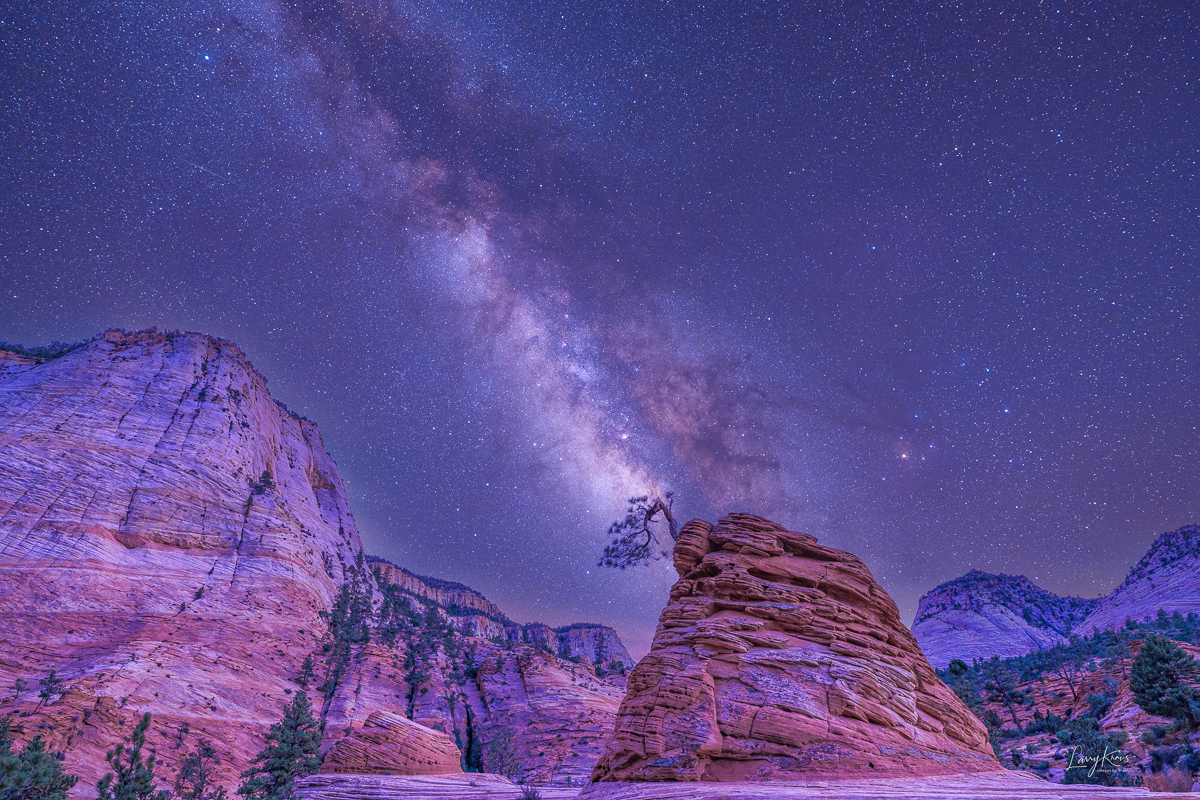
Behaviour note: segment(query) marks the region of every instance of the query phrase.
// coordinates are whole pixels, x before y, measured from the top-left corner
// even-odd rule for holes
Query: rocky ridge
[[[975,570],[935,588],[920,599],[912,630],[931,663],[941,669],[951,660],[1015,656],[1064,643],[1071,637],[1122,626],[1128,618],[1139,622],[1155,616],[1158,611],[1189,613],[1200,608],[1200,526],[1187,526],[1159,536],[1120,586],[1104,597],[1090,599],[1058,596],[1035,585],[1022,576],[995,575]]]
[[[900,618],[895,604],[856,556],[819,545],[815,538],[748,514],[731,514],[714,525],[695,519],[682,529],[673,552],[679,578],[661,617],[650,652],[632,671],[614,734],[592,776],[593,781],[743,781],[937,774],[999,770],[983,726],[936,675]]]
[[[430,601],[454,618],[459,631],[467,635],[506,642],[530,644],[575,661],[583,660],[595,664],[609,664],[616,668],[628,670],[633,667],[633,660],[612,628],[597,624],[581,623],[555,628],[538,623],[519,624],[510,619],[480,593],[462,584],[418,575],[377,557],[367,556],[366,562],[387,581],[418,602]]]
[[[1058,596],[1038,587],[1022,576],[999,575],[973,570],[963,576],[938,586],[920,599],[912,630],[926,655],[935,667],[944,667],[953,658],[972,659],[995,656],[1008,657],[1064,643],[1071,631],[1099,605],[1100,600]]]
[[[339,473],[314,424],[285,410],[234,343],[198,334],[110,331],[80,346],[47,355],[0,350],[0,625],[0,712],[19,712],[20,740],[42,733],[53,750],[66,750],[66,769],[81,777],[71,796],[91,796],[108,748],[125,738],[143,711],[154,715],[149,740],[167,777],[201,735],[211,740],[220,758],[219,777],[230,789],[295,691],[308,690],[325,723],[324,750],[363,729],[375,711],[389,711],[446,733],[462,753],[462,768],[485,769],[499,740],[523,772],[547,780],[583,779],[589,773],[623,692],[628,656],[611,630],[589,625],[540,645],[506,633],[491,640],[471,623],[472,617],[504,618],[494,606],[466,588],[367,563]],[[64,692],[39,703],[38,682],[52,670],[64,681]]]
[[[1177,611],[1185,615],[1200,610],[1200,526],[1190,525],[1160,535],[1129,573],[1123,583],[1101,601],[1098,608],[1074,630],[1084,635],[1097,630],[1110,629],[1123,624],[1127,617],[1141,622],[1155,616],[1160,609],[1170,614]]]

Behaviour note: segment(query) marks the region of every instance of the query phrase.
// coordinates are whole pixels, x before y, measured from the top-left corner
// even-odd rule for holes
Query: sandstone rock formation
[[[366,561],[386,581],[417,601],[430,601],[454,617],[458,630],[470,636],[530,644],[570,659],[584,660],[606,671],[632,669],[634,662],[614,630],[604,625],[582,623],[556,628],[536,623],[522,625],[511,620],[496,606],[476,590],[459,583],[417,575],[380,558],[368,556]]]
[[[325,750],[347,735],[362,737],[373,713],[385,710],[447,733],[471,768],[483,766],[490,741],[508,735],[521,768],[543,780],[584,779],[600,753],[622,693],[628,657],[610,630],[591,625],[594,644],[612,638],[600,670],[595,659],[567,660],[574,634],[557,634],[549,649],[527,642],[520,627],[471,589],[394,569],[386,575],[366,562],[340,477],[315,425],[273,401],[262,378],[233,343],[197,334],[110,331],[59,357],[30,357],[0,349],[0,648],[0,713],[19,712],[23,740],[42,733],[53,750],[66,750],[66,769],[81,777],[71,796],[93,797],[95,781],[108,769],[103,753],[127,735],[143,711],[154,715],[149,737],[166,781],[200,735],[211,740],[220,758],[219,778],[230,790],[295,691],[306,689],[325,722]],[[53,670],[67,684],[62,695],[39,705],[39,680]],[[501,619],[498,638],[490,641],[470,619]]]
[[[317,647],[325,624],[318,615],[332,603],[340,580],[361,549],[340,477],[314,424],[287,414],[270,398],[265,382],[233,343],[206,337],[111,332],[53,361],[12,365],[0,377],[0,587],[0,686],[24,678],[32,689],[17,698],[16,708],[34,708],[38,679],[54,669],[67,683],[66,693],[24,724],[29,731],[48,733],[52,748],[68,749],[67,767],[82,777],[74,793],[83,795],[107,769],[103,753],[126,736],[142,711],[154,714],[151,738],[166,762],[187,750],[190,740],[171,748],[182,727],[211,738],[228,771],[261,748],[261,733],[279,717],[301,658]]]
[[[438,775],[462,772],[460,763],[461,753],[449,735],[413,722],[405,717],[387,711],[376,711],[370,715],[361,728],[337,742],[325,756],[320,772],[327,773],[377,774],[392,775]]]
[[[1074,631],[1086,635],[1094,631],[1119,627],[1129,618],[1140,621],[1154,617],[1160,609],[1169,614],[1200,612],[1200,526],[1190,525],[1160,535],[1130,572],[1122,584],[1100,601],[1099,606]]]
[[[970,663],[974,658],[1009,657],[1065,643],[1069,633],[1100,604],[1100,600],[1058,596],[1038,587],[1022,576],[996,575],[974,570],[963,576],[938,586],[920,599],[912,631],[931,664],[942,669],[955,657]]]
[[[1071,634],[1087,635],[1096,631],[1120,627],[1129,618],[1139,622],[1154,617],[1161,608],[1166,614],[1200,612],[1200,526],[1188,526],[1160,535],[1120,586],[1107,596],[1093,599],[1061,597],[1037,587],[1022,576],[993,575],[976,570],[939,586],[922,597],[911,629],[932,664],[941,669],[953,658],[965,659],[1015,656],[1065,643]]]
[[[747,514],[732,514],[714,526],[696,519],[682,529],[673,554],[679,579],[662,614],[650,653],[635,667],[617,718],[615,733],[593,775],[593,781],[718,781],[933,774],[999,770],[983,727],[937,677],[899,617],[896,606],[856,556],[820,545],[814,538]]]

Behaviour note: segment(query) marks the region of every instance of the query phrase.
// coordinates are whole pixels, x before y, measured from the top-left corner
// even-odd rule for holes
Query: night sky
[[[919,594],[972,568],[1024,574],[1051,591],[1092,596],[1110,592],[1158,533],[1200,520],[1200,15],[1195,3],[792,3],[550,3],[531,0],[102,3],[14,0],[0,8],[0,340],[31,345],[88,338],[109,327],[197,330],[237,340],[286,405],[316,421],[343,473],[366,548],[416,572],[469,583],[521,621],[611,623],[636,653],[644,652],[673,576],[665,561],[631,573],[596,568],[607,526],[633,494],[674,489],[682,519],[743,510],[771,518],[861,556],[911,621]]]

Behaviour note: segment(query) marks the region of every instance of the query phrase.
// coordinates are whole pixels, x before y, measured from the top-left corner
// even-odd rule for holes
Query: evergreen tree
[[[315,773],[321,763],[317,754],[320,742],[320,733],[306,692],[299,691],[281,721],[273,725],[265,737],[268,744],[255,758],[252,767],[242,774],[243,782],[236,792],[249,800],[285,800],[292,794],[295,779]]]
[[[200,738],[194,751],[190,753],[180,762],[174,787],[174,796],[180,800],[226,800],[227,794],[225,787],[215,784],[214,768],[220,761],[209,741],[204,738]]]
[[[1015,711],[1015,705],[1024,701],[1026,697],[1026,693],[1017,686],[1015,672],[1003,666],[997,657],[993,657],[982,669],[983,687],[987,701],[1003,704],[1009,712],[1015,726],[1019,732],[1021,727]]]
[[[65,800],[67,792],[79,779],[63,772],[59,755],[47,752],[42,738],[39,734],[18,753],[13,752],[12,719],[11,713],[0,719],[0,800]]]
[[[51,697],[61,694],[64,690],[64,682],[56,676],[56,671],[52,670],[47,676],[39,681],[41,689],[38,695],[40,699],[35,711],[39,709],[43,703],[48,702]]]
[[[1196,675],[1197,667],[1194,658],[1169,640],[1156,634],[1149,634],[1143,646],[1133,661],[1130,676],[1130,685],[1136,701],[1141,708],[1151,714],[1172,717],[1186,722],[1191,729],[1197,727],[1198,715],[1197,701],[1200,697],[1195,689],[1184,681]]]
[[[661,495],[656,494],[630,498],[625,518],[612,523],[607,532],[613,537],[611,544],[606,547],[598,565],[623,569],[669,556],[669,548],[678,539],[679,533],[678,523],[672,514],[673,492],[667,492]],[[655,518],[661,516],[665,522],[672,544],[659,551],[665,544],[662,532],[654,523]]]
[[[156,789],[154,781],[155,756],[151,754],[143,763],[141,752],[145,742],[146,732],[151,724],[151,714],[145,713],[133,731],[130,741],[132,746],[128,751],[123,743],[118,744],[105,755],[114,771],[106,774],[97,784],[98,800],[167,800],[169,792]]]

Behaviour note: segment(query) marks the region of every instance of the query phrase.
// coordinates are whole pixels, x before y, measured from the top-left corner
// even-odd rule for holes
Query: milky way
[[[910,618],[920,593],[972,568],[1025,574],[1049,590],[1094,596],[1111,590],[1157,533],[1200,519],[1200,308],[1200,69],[1194,8],[1132,4],[1103,9],[1056,2],[977,10],[949,4],[825,4],[805,11],[770,5],[345,2],[10,4],[0,15],[5,148],[0,153],[0,339],[27,344],[87,338],[107,327],[199,330],[239,341],[281,401],[317,421],[346,478],[367,549],[418,572],[468,582],[521,620],[609,622],[643,651],[672,578],[665,563],[622,574],[595,567],[607,526],[633,493],[674,490],[682,517],[751,510],[861,555]]]

